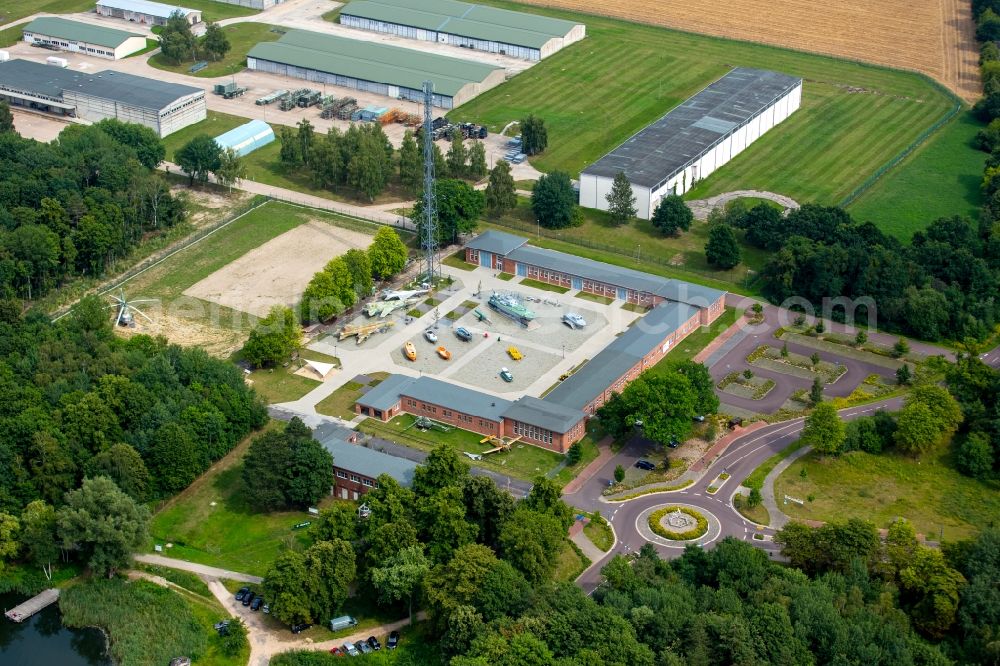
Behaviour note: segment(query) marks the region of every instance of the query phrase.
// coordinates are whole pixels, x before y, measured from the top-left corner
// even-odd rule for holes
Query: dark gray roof
[[[513,260],[568,274],[663,297],[668,299],[702,307],[706,307],[718,300],[726,292],[678,280],[665,278],[552,250],[523,245],[511,251],[506,255]]]
[[[13,59],[6,62],[0,62],[0,87],[41,95],[52,98],[61,98],[63,89],[75,83],[77,73],[67,69],[21,59]]]
[[[586,364],[545,396],[544,401],[572,409],[582,410],[651,351],[663,343],[664,339],[698,312],[698,308],[684,303],[666,302],[654,308]]]
[[[399,397],[403,395],[467,414],[499,422],[502,415],[511,405],[510,401],[471,389],[426,376],[415,378],[393,374],[357,400],[358,404],[381,410],[386,410],[400,401]]]
[[[426,376],[422,376],[404,389],[403,394],[407,396],[467,414],[496,421],[500,420],[503,414],[512,405],[510,401],[484,393]]]
[[[198,93],[204,94],[203,89],[172,83],[111,70],[107,70],[93,74],[79,72],[25,60],[15,59],[0,64],[0,86],[25,92],[58,98],[63,97],[67,91],[108,99],[132,106],[160,110],[179,98]]]
[[[515,401],[504,413],[503,417],[559,433],[566,433],[584,418],[584,413],[579,409],[572,409],[559,404],[549,402],[530,396],[525,396]]]
[[[67,86],[65,92],[74,91],[91,96],[113,100],[123,104],[141,108],[160,110],[181,98],[199,93],[204,94],[204,89],[149,78],[112,70],[105,70],[94,74],[78,73],[75,85]]]
[[[416,379],[404,375],[392,374],[356,400],[358,404],[383,411],[388,409],[399,402],[399,398],[404,388],[410,385]]]
[[[320,443],[334,456],[334,466],[372,478],[376,478],[382,474],[387,474],[404,486],[411,486],[417,464],[412,461],[367,448],[361,445],[348,442],[336,436],[332,436],[321,439]]]
[[[726,136],[746,123],[801,83],[802,79],[777,72],[744,68],[736,68],[637,133],[592,165],[584,169],[583,173],[612,178],[623,171],[632,184],[654,189],[698,159]]]
[[[523,245],[527,242],[527,238],[499,231],[489,230],[484,232],[466,244],[466,247],[489,252],[506,256],[510,252]]]

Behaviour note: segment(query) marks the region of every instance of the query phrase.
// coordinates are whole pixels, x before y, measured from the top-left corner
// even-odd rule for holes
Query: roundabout
[[[651,506],[642,511],[637,517],[635,523],[636,532],[645,540],[663,547],[681,549],[690,544],[707,545],[721,536],[722,526],[718,518],[704,508],[686,504],[671,503]]]

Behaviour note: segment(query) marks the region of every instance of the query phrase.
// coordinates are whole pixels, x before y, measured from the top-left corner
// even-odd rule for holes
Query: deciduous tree
[[[246,166],[242,158],[231,148],[227,148],[220,153],[217,167],[212,171],[218,183],[224,187],[228,188],[231,193],[234,186],[238,186],[240,182],[246,178],[247,172]]]
[[[63,549],[79,551],[90,569],[99,575],[112,575],[119,569],[128,565],[134,552],[144,544],[147,538],[147,528],[150,516],[149,511],[120,490],[106,477],[97,477],[85,480],[79,489],[66,494],[66,503],[57,513],[57,531]]]
[[[455,129],[452,133],[451,140],[451,144],[446,157],[447,171],[449,177],[455,179],[463,178],[466,174],[467,167],[466,163],[468,158],[461,130]]]
[[[417,193],[421,189],[423,177],[423,165],[420,151],[411,130],[406,130],[399,151],[399,175],[401,184],[411,193]]]
[[[800,439],[819,453],[829,455],[837,455],[842,449],[845,438],[845,427],[836,410],[831,403],[824,402],[817,405],[806,419]]]
[[[202,134],[194,137],[174,154],[179,167],[189,176],[189,184],[193,185],[196,180],[201,183],[208,183],[209,174],[219,169],[222,150],[212,137]]]
[[[458,242],[460,235],[469,233],[475,229],[484,207],[484,196],[465,181],[452,178],[436,180],[435,185],[437,212],[437,239],[439,244],[446,245]],[[423,237],[423,229],[425,224],[423,199],[419,199],[414,207],[412,216],[416,221],[418,236]]]
[[[488,184],[485,191],[485,205],[490,216],[499,217],[506,212],[514,209],[517,205],[517,200],[515,184],[511,171],[510,164],[504,160],[499,160],[490,172]]]
[[[253,366],[260,367],[277,365],[289,359],[292,353],[300,347],[302,334],[301,329],[293,311],[288,307],[274,306],[266,318],[261,319],[251,331],[242,351],[243,358]]]
[[[379,228],[367,252],[371,263],[373,277],[380,280],[385,280],[397,274],[404,268],[408,254],[408,250],[393,228],[383,226]]]
[[[21,530],[20,540],[23,546],[25,554],[33,564],[41,568],[47,580],[52,580],[52,566],[59,556],[58,540],[56,530],[56,513],[53,507],[41,500],[35,500],[27,505],[21,516]]]
[[[225,56],[231,49],[231,45],[225,32],[216,22],[207,22],[205,32],[200,41],[201,49],[213,60],[218,60]]]
[[[13,115],[10,109],[9,104],[6,100],[0,101],[0,133],[9,132],[15,132]]]
[[[441,443],[433,449],[422,464],[417,467],[412,485],[413,492],[418,496],[429,497],[446,487],[460,485],[469,474],[468,466],[460,460],[455,450],[450,444]]]
[[[528,155],[535,155],[544,151],[547,147],[548,138],[544,120],[533,115],[529,114],[526,118],[522,119],[520,123],[522,142],[521,150]]]
[[[431,563],[424,554],[421,546],[415,545],[403,549],[396,555],[370,570],[369,575],[373,586],[378,594],[380,604],[390,604],[405,600],[408,604],[409,614],[412,622],[414,601],[420,590],[424,579],[430,570]]]
[[[705,247],[706,260],[709,264],[724,270],[732,269],[742,261],[741,251],[734,232],[729,225],[717,224],[710,229],[708,242]]]
[[[577,195],[573,188],[568,174],[561,171],[554,171],[549,174],[543,174],[536,183],[532,193],[531,203],[533,214],[540,225],[552,229],[558,229],[574,226],[579,223],[579,213],[577,203]]]
[[[486,158],[485,146],[481,141],[473,140],[468,151],[468,158],[469,162],[468,166],[467,175],[471,178],[477,181],[483,178],[487,173],[488,168]]]
[[[687,231],[690,227],[693,220],[693,214],[679,195],[671,194],[661,199],[654,210],[651,220],[651,225],[666,235],[675,235],[681,230]]]

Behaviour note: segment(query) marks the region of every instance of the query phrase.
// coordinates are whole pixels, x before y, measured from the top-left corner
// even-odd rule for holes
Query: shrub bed
[[[705,535],[708,530],[708,520],[700,513],[687,507],[669,506],[657,510],[650,514],[648,521],[650,529],[656,534],[667,539],[680,541],[697,539]],[[660,522],[666,515],[679,511],[697,520],[696,526],[684,532],[674,532],[663,527]]]

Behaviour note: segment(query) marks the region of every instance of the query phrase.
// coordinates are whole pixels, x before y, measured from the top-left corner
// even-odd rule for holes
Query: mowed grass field
[[[222,28],[230,43],[231,49],[224,57],[216,61],[210,61],[206,67],[193,74],[195,77],[212,78],[230,75],[243,69],[246,65],[246,54],[256,43],[267,41],[274,41],[281,37],[279,33],[272,31],[272,26],[262,23],[244,22],[225,26]],[[184,62],[175,65],[161,53],[153,56],[148,60],[148,64],[155,68],[188,75],[193,62]]]
[[[539,8],[492,0],[488,4],[547,14],[586,23],[588,37],[448,114],[451,119],[482,122],[494,131],[533,112],[546,120],[550,148],[531,162],[542,171],[565,170],[576,176],[584,167],[735,66],[766,68],[805,78],[802,108],[699,186],[689,196],[698,198],[736,189],[754,188],[779,192],[802,201],[836,204],[955,105],[954,98],[919,75],[772,47],[702,36],[583,14]]]
[[[149,529],[153,544],[173,544],[172,548],[164,548],[164,555],[259,576],[263,576],[268,566],[284,547],[296,548],[305,543],[304,531],[291,529],[294,525],[309,519],[307,512],[257,513],[251,510],[243,498],[242,462],[250,443],[249,437],[192,484],[155,513]]]
[[[981,189],[982,175],[988,154],[973,148],[973,141],[977,133],[983,126],[969,111],[961,113],[851,204],[847,210],[859,221],[871,221],[881,229],[905,242],[909,240],[913,232],[924,228],[937,218],[958,215],[976,219],[983,200]]]

